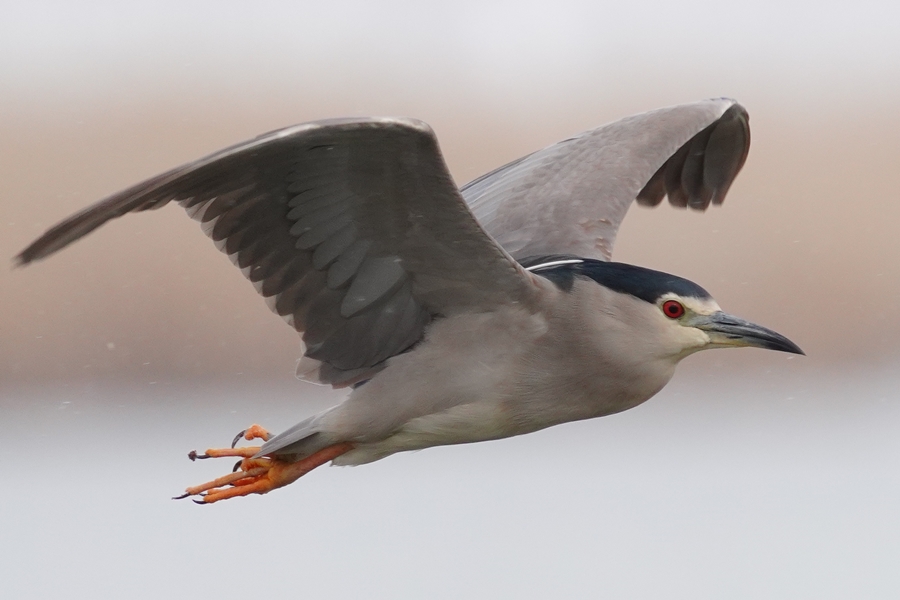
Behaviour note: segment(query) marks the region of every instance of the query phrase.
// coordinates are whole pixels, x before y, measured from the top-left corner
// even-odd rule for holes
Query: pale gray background
[[[323,469],[279,492],[204,508],[167,499],[185,486],[219,474],[227,465],[189,463],[185,451],[224,443],[252,421],[279,430],[341,398],[338,393],[293,381],[298,339],[178,208],[125,218],[47,261],[22,270],[0,269],[0,447],[7,463],[0,504],[0,583],[13,598],[140,598],[259,595],[334,598],[589,598],[893,598],[900,594],[900,374],[900,238],[900,168],[900,8],[894,3],[756,2],[485,3],[367,2],[158,2],[0,3],[0,257],[10,258],[54,221],[111,192],[228,144],[289,124],[336,115],[410,115],[431,123],[459,183],[568,135],[635,112],[712,96],[735,96],[750,110],[753,141],[750,158],[724,206],[704,214],[634,209],[621,233],[615,259],[679,273],[710,289],[724,308],[789,335],[809,353],[807,358],[749,350],[700,354],[687,360],[670,386],[648,404],[615,417],[565,426],[512,440],[397,456],[359,469]]]

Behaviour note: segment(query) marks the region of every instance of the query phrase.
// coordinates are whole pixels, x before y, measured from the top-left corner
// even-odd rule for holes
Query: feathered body
[[[345,402],[296,426],[265,443],[260,453],[295,454],[301,458],[339,441],[352,441],[356,448],[335,460],[335,464],[364,464],[397,452],[441,445],[482,441],[524,434],[565,422],[604,416],[632,408],[653,396],[669,381],[679,360],[708,342],[708,336],[695,329],[695,346],[686,348],[682,335],[659,339],[642,338],[647,322],[665,319],[653,304],[635,302],[630,294],[612,290],[580,275],[566,290],[541,275],[534,278],[536,292],[531,303],[437,319],[427,328],[423,339],[413,351],[393,357],[375,378],[354,390]],[[719,308],[709,298],[695,298],[697,305],[712,313]],[[632,351],[625,354],[614,349],[628,345]]]

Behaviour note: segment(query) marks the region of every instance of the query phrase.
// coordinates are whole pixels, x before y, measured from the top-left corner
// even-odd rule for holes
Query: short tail
[[[321,417],[326,413],[320,413],[304,420],[268,440],[255,456],[260,457],[266,455],[295,455],[298,460],[309,456],[337,442],[320,430]]]

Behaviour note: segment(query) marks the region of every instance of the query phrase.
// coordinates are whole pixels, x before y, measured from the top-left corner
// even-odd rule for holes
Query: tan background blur
[[[748,108],[753,138],[749,160],[723,206],[703,214],[633,208],[620,233],[614,258],[689,277],[712,292],[724,309],[773,328],[804,347],[807,358],[760,351],[708,352],[689,359],[660,397],[622,415],[499,442],[396,456],[362,469],[322,470],[276,494],[201,510],[167,500],[183,486],[217,475],[223,465],[191,464],[183,456],[191,447],[220,443],[254,420],[280,430],[341,397],[292,379],[299,341],[178,207],[124,217],[40,264],[0,273],[0,449],[11,466],[0,513],[0,581],[18,597],[247,597],[263,572],[267,595],[347,598],[536,597],[759,598],[898,597],[900,590],[899,438],[900,290],[900,4],[893,2],[462,2],[4,2],[0,0],[0,257],[6,261],[59,219],[115,191],[219,148],[286,125],[332,116],[408,114],[432,124],[458,183],[577,132],[639,111],[715,96],[733,96]],[[209,549],[261,550],[220,556]]]
[[[167,11],[99,3],[39,10],[19,8],[18,27],[5,36],[0,153],[0,255],[9,259],[55,221],[108,194],[178,164],[271,129],[318,118],[349,115],[409,115],[424,119],[436,129],[452,171],[460,184],[507,161],[589,127],[655,107],[721,95],[737,97],[750,111],[753,140],[749,159],[724,207],[701,214],[633,209],[620,236],[615,258],[677,273],[708,287],[727,310],[755,319],[794,338],[811,356],[803,363],[851,366],[897,360],[900,286],[900,204],[894,197],[900,187],[900,44],[876,10],[830,6],[744,9],[709,15],[710,3],[655,8],[663,13],[635,29],[625,24],[645,16],[639,10],[586,3],[568,7],[508,5],[509,10],[395,4],[390,11],[359,3],[347,11],[276,4],[252,12],[235,5],[210,19],[203,4]],[[115,377],[140,382],[170,378],[289,377],[299,349],[293,332],[267,310],[250,287],[177,207],[167,207],[158,213],[131,216],[110,224],[52,259],[23,270],[0,270],[0,382],[33,383]],[[744,362],[748,354],[720,360]]]

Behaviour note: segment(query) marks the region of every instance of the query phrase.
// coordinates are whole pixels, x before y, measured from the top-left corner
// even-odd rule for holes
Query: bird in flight
[[[355,118],[318,121],[277,130],[168,171],[100,201],[54,226],[15,257],[20,266],[45,258],[116,217],[178,202],[254,285],[270,307],[302,336],[303,354],[296,371],[300,379],[352,390],[345,401],[274,436],[256,424],[239,434],[230,447],[190,453],[191,458],[239,457],[233,473],[186,490],[184,496],[203,504],[283,487],[323,463],[358,466],[403,451],[516,436],[562,423],[613,414],[645,402],[668,383],[679,360],[702,349],[751,346],[801,354],[800,348],[782,335],[723,312],[707,291],[684,278],[610,260],[618,228],[632,202],[655,207],[667,196],[671,205],[699,210],[721,203],[747,157],[750,139],[747,111],[732,99],[714,99],[646,112],[585,132],[514,161],[460,188],[455,185],[430,126],[410,118]],[[261,446],[236,446],[240,438],[262,440]]]

